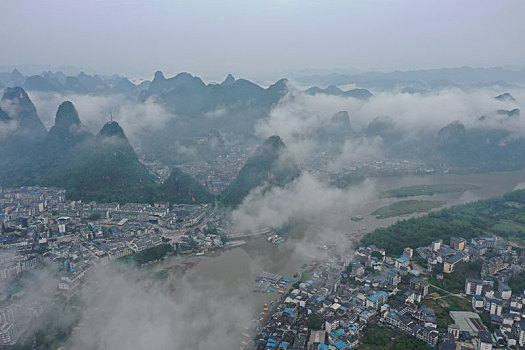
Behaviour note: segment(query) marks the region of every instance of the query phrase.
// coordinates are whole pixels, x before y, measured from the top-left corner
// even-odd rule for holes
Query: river
[[[183,276],[178,276],[175,283],[183,286],[178,296],[182,299],[191,297],[192,290],[203,288],[218,292],[209,294],[209,299],[227,295],[238,302],[238,307],[244,311],[243,317],[257,318],[264,304],[277,297],[276,293],[261,294],[252,292],[255,276],[263,270],[279,274],[291,279],[294,273],[300,273],[304,264],[319,256],[323,249],[317,249],[323,237],[307,235],[305,230],[296,227],[286,234],[286,242],[279,245],[270,244],[262,237],[247,239],[247,244],[222,253],[215,257],[202,257],[199,263],[187,270]],[[380,192],[405,186],[428,184],[472,184],[480,187],[463,193],[439,194],[423,198],[444,201],[449,206],[492,197],[514,190],[517,186],[525,182],[525,171],[520,171],[465,175],[447,174],[420,176],[391,177],[373,180],[377,196],[348,212],[348,234],[364,228],[369,231],[379,227],[390,225],[400,218],[377,219],[370,214],[376,209],[400,199],[379,198]],[[229,336],[237,339],[239,346],[244,339],[242,333],[246,333],[243,326],[231,332]],[[330,239],[342,242],[349,242],[346,234],[339,237],[330,236]],[[223,311],[225,320],[234,319],[226,307]],[[356,222],[349,220],[354,215],[363,215],[363,220]],[[156,268],[164,268],[173,263],[168,260]],[[314,242],[305,248],[305,241]],[[203,317],[208,310],[200,310]],[[222,300],[214,300],[216,304]]]

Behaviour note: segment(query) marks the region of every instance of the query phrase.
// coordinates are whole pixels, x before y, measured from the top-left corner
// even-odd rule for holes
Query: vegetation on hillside
[[[523,293],[525,290],[525,271],[522,272],[512,277],[509,281],[509,285],[514,293],[519,294]]]
[[[251,190],[266,183],[279,186],[282,186],[291,181],[298,176],[299,171],[295,164],[279,162],[279,158],[283,153],[286,147],[279,136],[272,136],[265,141],[248,160],[235,179],[221,194],[221,201],[224,205],[232,207],[239,205]]]
[[[3,159],[0,160],[0,185],[9,186],[21,186],[32,185],[55,186],[65,188],[68,199],[103,202],[128,202],[151,203],[155,201],[168,201],[173,204],[191,204],[210,203],[214,201],[214,196],[195,180],[176,168],[164,184],[159,186],[155,183],[154,178],[140,161],[121,128],[116,122],[107,123],[96,137],[84,131],[78,133],[73,130],[83,130],[73,105],[65,102],[57,113],[57,122],[41,145],[27,152],[15,162]],[[3,165],[3,161],[7,162],[11,166]]]
[[[169,177],[159,188],[156,198],[173,203],[195,204],[206,203],[210,203],[214,201],[214,196],[209,192],[196,180],[190,176],[184,173],[179,168],[173,168]]]

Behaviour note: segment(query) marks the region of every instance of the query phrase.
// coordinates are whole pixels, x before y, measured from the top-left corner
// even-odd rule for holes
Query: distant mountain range
[[[169,180],[161,186],[155,185],[152,177],[141,164],[119,125],[115,123],[106,124],[98,135],[92,135],[82,123],[72,102],[64,102],[58,109],[54,126],[47,132],[25,90],[20,87],[7,87],[0,101],[0,185],[45,184],[66,184],[71,198],[143,200],[162,198],[172,201],[196,202],[213,200],[212,196],[190,177],[175,170]],[[155,73],[153,79],[137,85],[120,76],[103,77],[81,73],[76,76],[67,76],[60,72],[47,72],[27,78],[16,70],[0,74],[0,84],[7,86],[18,84],[34,91],[51,92],[67,96],[71,93],[98,95],[122,94],[132,101],[148,101],[152,99],[173,115],[163,127],[138,134],[141,152],[147,159],[158,160],[171,167],[181,163],[195,161],[211,161],[228,150],[228,146],[235,142],[245,148],[260,142],[254,132],[255,126],[268,115],[289,91],[287,81],[282,79],[265,88],[247,80],[228,75],[222,83],[207,83],[186,72],[167,78],[161,71]],[[494,97],[502,107],[483,115],[472,125],[466,126],[458,122],[443,126],[441,130],[424,130],[407,137],[406,129],[389,115],[378,116],[367,125],[354,129],[347,111],[341,111],[323,121],[317,129],[298,137],[311,138],[326,146],[322,151],[337,152],[347,140],[379,137],[387,157],[420,160],[430,167],[463,171],[518,169],[525,166],[525,142],[513,134],[513,124],[520,121],[519,101],[507,91]],[[345,90],[331,84],[310,87],[302,92],[308,95],[326,95],[358,99],[363,105],[376,98],[365,86],[387,81],[409,93],[418,93],[434,86],[443,86],[431,79],[438,77],[455,77],[453,84],[487,84],[495,78],[508,78],[509,70],[458,68],[410,72],[374,73],[331,78],[320,83],[332,82],[336,84],[351,83],[361,87]],[[224,203],[231,206],[238,205],[251,189],[265,183],[274,166],[258,150],[234,183],[221,196]],[[521,72],[515,71],[510,84],[522,82]],[[115,178],[126,184],[118,187]]]
[[[305,91],[306,94],[311,95],[321,94],[338,96],[345,97],[353,97],[362,100],[367,100],[374,96],[369,90],[365,89],[353,89],[346,91],[344,91],[333,85],[329,85],[326,89],[322,89],[318,87],[313,87],[306,90]]]
[[[334,85],[338,86],[354,84],[366,89],[388,90],[408,88],[405,92],[419,92],[432,89],[448,87],[477,87],[498,85],[501,86],[513,87],[525,84],[525,69],[510,69],[495,67],[487,68],[457,67],[455,68],[448,68],[405,71],[383,72],[370,72],[351,74],[298,74],[292,75],[293,79],[305,85],[316,85],[325,86]]]
[[[82,72],[76,76],[67,76],[61,72],[44,72],[39,75],[25,76],[15,68],[11,73],[0,73],[0,88],[11,87],[22,87],[28,91],[53,92],[59,93],[98,94],[119,93],[119,89],[124,87],[118,83],[124,78],[116,75],[109,77],[102,77],[98,75],[91,76]]]

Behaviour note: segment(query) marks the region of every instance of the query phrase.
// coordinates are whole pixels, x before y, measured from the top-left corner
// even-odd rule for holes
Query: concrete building
[[[520,346],[525,346],[525,322],[520,322],[516,324],[517,341],[519,345]]]
[[[493,343],[491,334],[487,331],[480,331],[478,334],[478,345],[477,349],[480,350],[492,350],[492,347]]]
[[[465,248],[466,244],[466,240],[460,237],[452,237],[450,240],[450,246],[451,248],[459,251],[463,251]]]
[[[455,270],[456,265],[463,261],[464,258],[462,254],[458,253],[446,259],[444,262],[443,272],[446,273],[451,273]]]
[[[371,307],[369,308],[377,309],[386,302],[388,298],[388,294],[383,291],[379,292],[369,296],[366,300],[366,307]]]
[[[482,311],[484,308],[484,298],[479,295],[474,295],[472,298],[472,307],[477,310]]]
[[[414,277],[410,280],[410,289],[418,291],[421,291],[423,297],[427,295],[428,293],[429,283],[418,278]]]
[[[512,291],[508,284],[503,283],[499,283],[498,288],[499,293],[500,293],[503,300],[508,300],[510,299],[512,295]]]
[[[455,324],[452,324],[448,326],[448,331],[447,329],[448,334],[452,335],[456,340],[459,339],[460,333],[460,328],[459,326]]]
[[[408,267],[409,263],[410,263],[410,259],[404,256],[400,257],[395,259],[395,267],[397,268],[404,267]]]
[[[470,278],[466,278],[465,285],[465,294],[470,295],[478,295],[478,296],[482,294],[483,286],[483,281],[482,281],[478,279]]]
[[[413,255],[413,249],[409,247],[405,247],[403,252],[403,256],[407,258],[412,259]]]

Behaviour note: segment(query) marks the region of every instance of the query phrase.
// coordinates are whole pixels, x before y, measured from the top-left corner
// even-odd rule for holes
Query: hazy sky
[[[486,66],[523,65],[525,54],[525,0],[438,0],[434,1],[416,0],[391,1],[383,0],[190,0],[184,1],[164,0],[0,0],[0,65],[38,64],[51,67],[70,66],[82,68],[89,72],[118,73],[126,75],[150,77],[158,68],[170,75],[183,70],[206,76],[231,72],[260,77],[266,74],[275,74],[289,70],[318,69],[401,70],[450,66]]]

